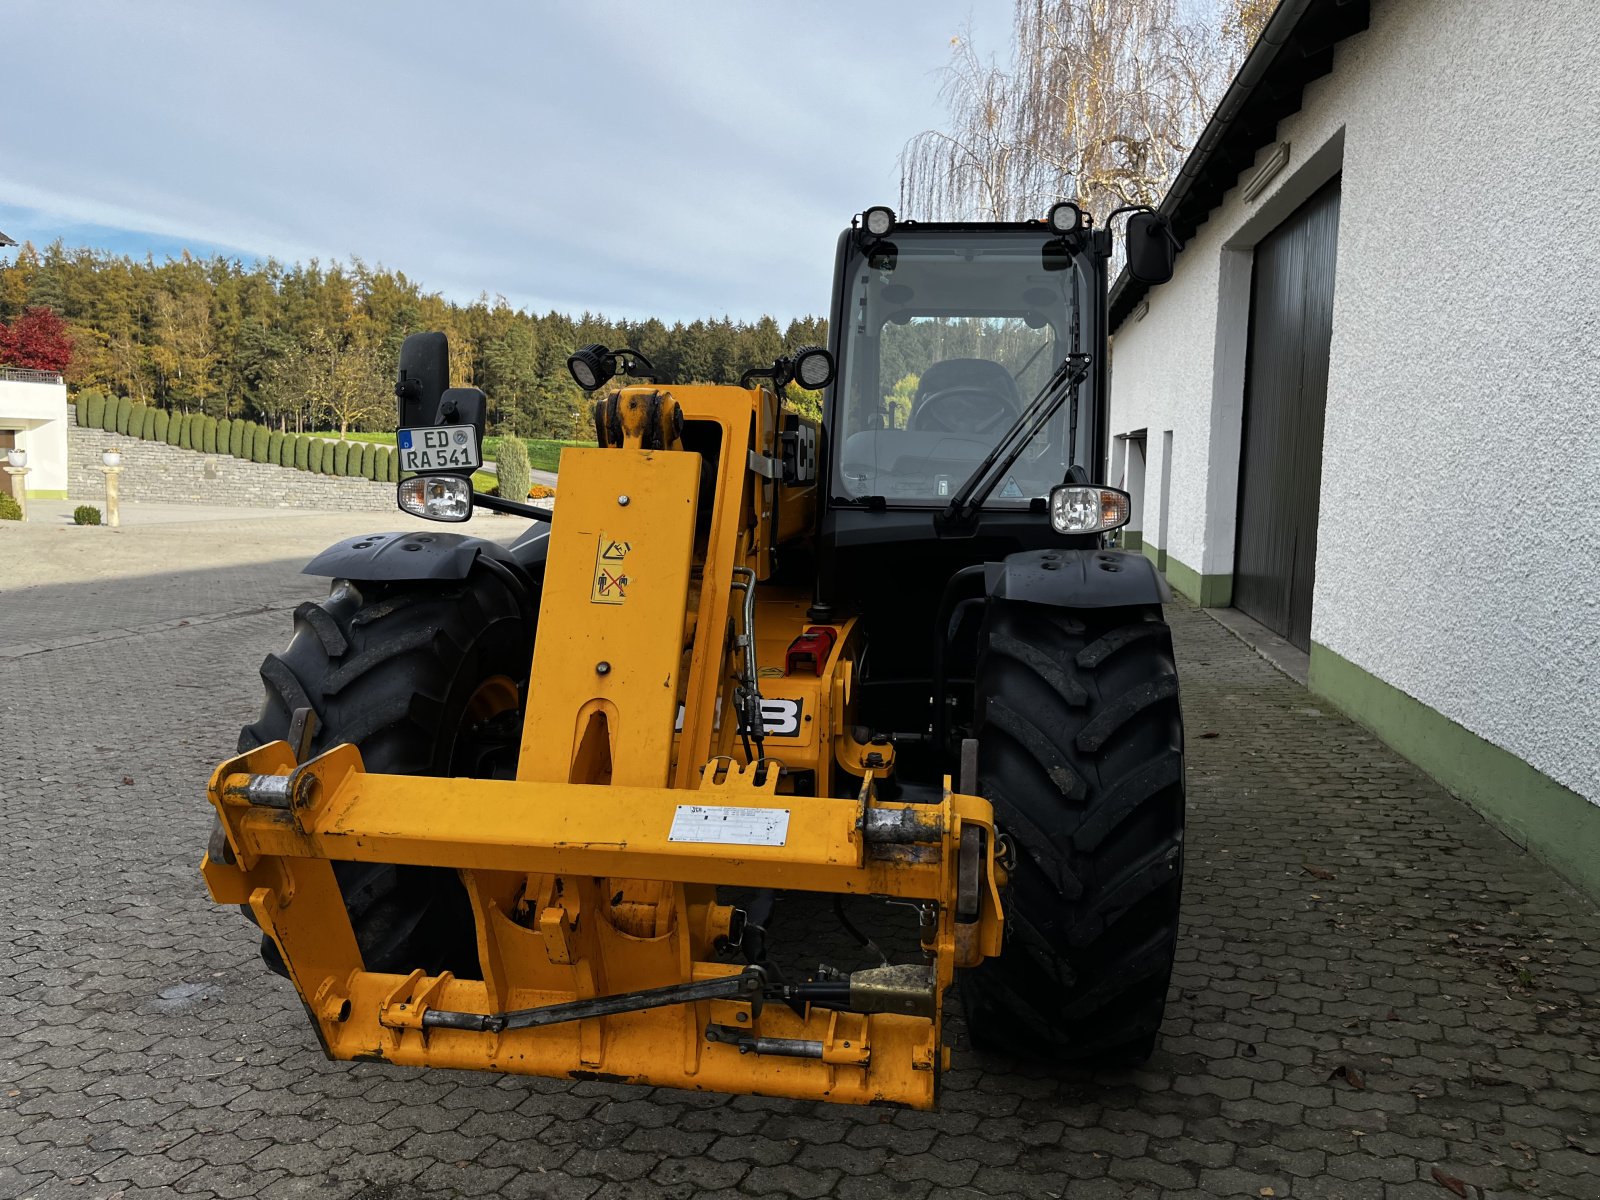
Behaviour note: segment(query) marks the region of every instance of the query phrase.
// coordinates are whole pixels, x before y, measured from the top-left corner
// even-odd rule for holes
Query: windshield
[[[1040,258],[1045,233],[901,229],[893,237],[893,256],[852,257],[841,332],[842,374],[836,395],[834,495],[848,499],[878,495],[892,505],[944,505],[982,461],[1074,346],[1077,271],[1044,271]],[[1070,405],[1066,405],[1034,438],[985,502],[990,506],[1024,506],[1062,481],[1069,459]]]

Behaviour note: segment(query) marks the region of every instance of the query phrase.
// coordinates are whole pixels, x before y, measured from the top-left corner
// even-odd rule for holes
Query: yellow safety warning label
[[[625,602],[631,581],[625,567],[625,561],[631,548],[630,543],[611,538],[602,533],[598,538],[596,560],[591,598],[591,603],[612,604],[621,604]]]

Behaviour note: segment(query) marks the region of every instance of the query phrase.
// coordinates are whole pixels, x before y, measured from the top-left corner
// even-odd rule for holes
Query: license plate
[[[450,470],[471,471],[482,465],[476,431],[472,425],[400,429],[396,440],[400,458],[400,470],[410,472]]]

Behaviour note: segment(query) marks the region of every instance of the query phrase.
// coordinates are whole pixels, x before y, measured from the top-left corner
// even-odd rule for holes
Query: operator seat
[[[954,388],[967,388],[991,392],[1009,404],[1015,413],[1020,413],[1023,405],[1015,380],[1005,367],[995,361],[973,358],[955,358],[934,363],[921,375],[913,400],[907,424],[912,430],[917,427],[916,417],[919,410],[931,395]]]

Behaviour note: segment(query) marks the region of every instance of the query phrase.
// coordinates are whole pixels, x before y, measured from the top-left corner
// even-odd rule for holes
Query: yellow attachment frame
[[[875,793],[894,756],[851,736],[855,626],[835,625],[836,648],[815,676],[782,676],[782,649],[806,627],[802,598],[762,586],[758,635],[736,649],[735,581],[766,577],[777,507],[812,502],[758,469],[774,457],[779,405],[765,389],[698,387],[623,393],[613,404],[624,445],[564,452],[516,780],[444,779],[366,773],[357,748],[343,744],[303,764],[279,741],[222,763],[208,789],[223,832],[201,869],[218,904],[245,904],[278,947],[329,1056],[851,1102],[886,1100],[931,1108],[943,1055],[939,1014],[955,970],[999,953],[1002,927],[992,810],[983,798],[945,791],[938,804],[885,803]],[[857,974],[801,994],[718,953],[740,939],[737,910],[718,901],[717,887],[786,889],[908,901],[920,910],[923,963]],[[367,972],[331,865],[340,860],[456,869],[471,901],[481,978]],[[759,669],[804,730],[786,742],[770,736],[760,761],[741,761],[732,678]],[[518,1028],[504,1016],[553,1006],[559,1022]],[[702,511],[703,472],[716,476],[709,511]],[[817,795],[793,794],[796,775],[808,776]],[[699,449],[684,451],[675,437],[686,426]]]

